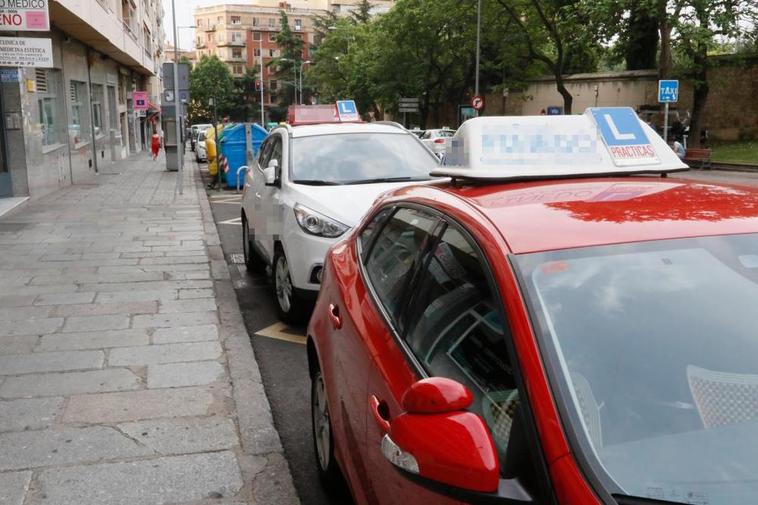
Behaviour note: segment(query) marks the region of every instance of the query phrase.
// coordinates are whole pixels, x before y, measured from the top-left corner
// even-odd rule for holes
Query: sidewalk
[[[199,174],[185,170],[184,196],[174,196],[176,173],[165,172],[163,163],[144,154],[112,166],[91,185],[71,186],[0,217],[0,505],[276,504],[287,505],[298,502],[229,276]]]

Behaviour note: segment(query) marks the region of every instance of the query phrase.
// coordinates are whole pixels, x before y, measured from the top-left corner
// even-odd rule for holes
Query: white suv
[[[241,214],[245,260],[249,269],[260,269],[270,266],[279,315],[284,321],[295,322],[305,316],[309,301],[315,298],[319,290],[324,257],[329,247],[348,230],[357,224],[379,194],[387,190],[409,182],[430,180],[429,172],[437,166],[438,161],[414,134],[393,123],[334,123],[279,127],[272,131],[262,145],[255,164],[246,172]]]

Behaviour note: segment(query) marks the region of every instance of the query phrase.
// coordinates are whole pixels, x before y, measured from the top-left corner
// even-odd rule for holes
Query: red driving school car
[[[583,116],[472,119],[458,129],[443,164],[431,173],[449,178],[430,185],[404,187],[380,198],[358,226],[328,252],[322,287],[308,330],[308,353],[312,385],[313,434],[319,473],[325,485],[335,485],[343,474],[357,504],[600,504],[741,504],[758,502],[758,226],[758,190],[667,178],[666,173],[686,168],[660,138],[628,109],[589,109]]]

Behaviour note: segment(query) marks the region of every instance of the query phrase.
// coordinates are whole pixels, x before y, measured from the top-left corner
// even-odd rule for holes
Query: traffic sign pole
[[[667,143],[668,129],[669,106],[669,102],[665,102],[664,127],[663,138]]]

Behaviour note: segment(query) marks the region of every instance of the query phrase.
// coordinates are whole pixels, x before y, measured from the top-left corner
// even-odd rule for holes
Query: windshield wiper
[[[310,185],[315,186],[328,186],[341,185],[342,183],[331,181],[318,180],[304,179],[297,180],[293,180],[292,182],[298,184]]]
[[[360,184],[383,183],[397,182],[420,181],[425,181],[430,179],[426,177],[418,177],[402,176],[400,177],[388,177],[382,178],[366,179],[347,181],[343,184]]]
[[[614,497],[619,505],[686,505],[685,502],[672,501],[660,499],[641,497],[619,494],[613,494]]]

